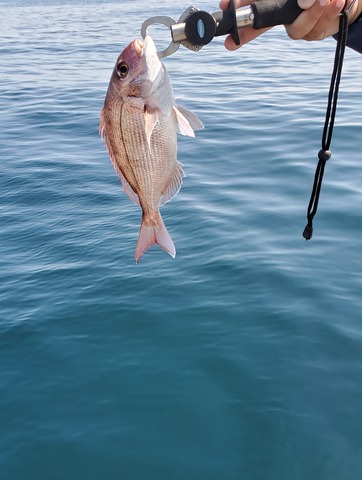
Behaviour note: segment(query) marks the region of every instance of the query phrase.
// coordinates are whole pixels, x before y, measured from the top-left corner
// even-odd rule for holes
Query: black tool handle
[[[279,25],[290,24],[304,11],[297,5],[297,0],[259,0],[251,4],[254,15],[253,28],[258,29]]]

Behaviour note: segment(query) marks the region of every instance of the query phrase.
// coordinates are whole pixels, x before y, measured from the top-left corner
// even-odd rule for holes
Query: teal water
[[[332,38],[321,43],[291,42],[280,27],[235,53],[227,53],[218,39],[197,54],[184,49],[165,60],[179,103],[197,113],[207,127],[193,139],[179,137],[179,157],[187,174],[180,194],[163,208],[163,216],[177,248],[176,260],[154,247],[135,265],[134,254],[141,213],[124,194],[98,133],[99,115],[114,62],[125,45],[138,35],[142,20],[159,13],[178,17],[186,7],[164,1],[132,2],[0,1],[0,159],[0,478],[6,480],[64,480],[354,480],[362,477],[362,237],[362,191],[360,55],[347,51],[331,157],[328,164],[313,239],[308,243],[301,237],[320,143],[335,44]],[[218,10],[218,4],[201,0],[196,5],[208,11]]]

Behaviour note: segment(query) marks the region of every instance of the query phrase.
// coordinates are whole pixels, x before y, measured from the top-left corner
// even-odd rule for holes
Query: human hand
[[[245,28],[239,29],[238,34],[239,32],[240,45],[236,46],[230,34],[225,40],[225,45],[226,49],[231,50],[235,50],[239,48],[243,45],[251,41],[265,32],[271,28],[267,28],[256,30],[250,26]],[[236,8],[248,6],[252,3],[252,0],[236,0],[235,3]],[[220,8],[223,10],[227,9],[229,5],[229,0],[220,0]]]
[[[286,31],[290,38],[297,40],[302,39],[309,41],[322,40],[337,33],[339,29],[339,17],[345,5],[345,0],[298,0],[298,5],[304,10],[291,25],[285,25]],[[349,14],[349,23],[352,23],[358,15],[358,0],[356,0]],[[352,0],[347,0],[347,8],[352,2]]]
[[[289,37],[293,39],[316,40],[321,40],[336,33],[339,27],[339,16],[344,6],[344,0],[298,0],[298,5],[304,10],[291,25],[284,25]],[[239,29],[240,46],[250,41],[269,30],[268,28],[257,30],[249,27],[244,29]],[[361,12],[362,6],[361,0],[356,0],[350,11],[349,19],[349,23],[353,22]],[[225,47],[229,50],[234,50],[238,48],[229,35],[225,41]],[[235,0],[236,8],[250,5],[251,0]],[[226,9],[229,4],[229,0],[220,0],[220,9]],[[347,0],[347,6],[351,4],[353,0]]]

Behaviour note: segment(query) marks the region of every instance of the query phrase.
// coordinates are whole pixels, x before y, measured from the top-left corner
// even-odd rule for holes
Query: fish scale
[[[151,139],[151,151],[149,148],[145,137],[144,126],[144,118],[140,114],[136,115],[124,115],[125,122],[121,121],[121,126],[125,147],[133,173],[137,182],[137,195],[142,197],[142,192],[147,192],[148,202],[145,202],[143,208],[148,208],[152,210],[157,210],[160,202],[160,195],[172,176],[173,165],[169,162],[165,164],[162,159],[170,157],[176,157],[176,143],[170,141],[171,134],[167,140],[167,129],[160,125],[155,126]],[[136,132],[133,142],[132,139],[133,132]]]

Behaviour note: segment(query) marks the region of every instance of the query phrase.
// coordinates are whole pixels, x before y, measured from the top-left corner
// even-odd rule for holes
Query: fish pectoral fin
[[[193,113],[185,108],[178,105],[173,107],[175,113],[178,126],[178,133],[184,135],[193,137],[195,136],[194,131],[199,130],[204,128],[204,126],[200,119]]]
[[[149,106],[145,105],[144,109],[145,117],[145,128],[147,141],[150,151],[151,149],[151,136],[153,132],[155,126],[159,121],[159,114],[158,109],[154,108],[150,108]]]
[[[175,169],[170,181],[161,197],[160,202],[160,206],[164,205],[167,202],[173,198],[179,191],[181,187],[183,178],[186,176],[182,168],[182,164],[179,162],[177,162]]]

